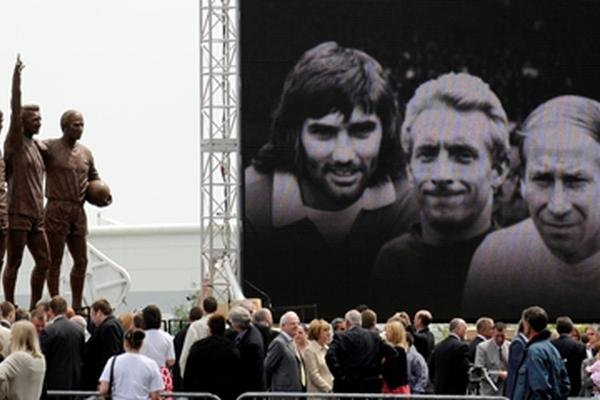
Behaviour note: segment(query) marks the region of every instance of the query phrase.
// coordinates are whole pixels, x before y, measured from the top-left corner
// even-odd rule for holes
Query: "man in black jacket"
[[[273,324],[273,320],[271,311],[267,308],[262,308],[253,313],[253,321],[254,325],[260,332],[262,336],[265,350],[265,355],[272,340],[276,338],[280,333],[272,329]]]
[[[570,396],[578,397],[581,387],[581,366],[582,362],[586,357],[586,348],[584,344],[571,338],[570,334],[573,328],[572,320],[567,316],[562,316],[557,318],[556,323],[556,329],[560,336],[551,342],[558,350],[563,360],[566,360],[565,364],[571,384]]]
[[[351,393],[381,393],[382,387],[382,362],[384,358],[395,359],[398,355],[395,349],[383,341],[377,333],[362,328],[361,314],[356,310],[349,310],[345,316],[347,331],[336,334],[326,355],[326,361],[329,368],[334,377],[334,392]]]
[[[112,356],[123,352],[123,329],[120,323],[112,314],[112,308],[109,302],[105,299],[99,299],[91,305],[90,320],[95,327],[89,340],[86,342],[84,350],[85,357],[82,372],[82,390],[97,390],[98,380],[108,359]]]
[[[48,390],[76,390],[80,388],[82,357],[84,345],[84,333],[76,324],[70,321],[66,318],[67,302],[62,296],[56,296],[51,299],[49,306],[48,317],[52,322],[46,326],[40,337],[41,348],[46,360],[46,382]]]
[[[416,312],[411,330],[414,340],[414,345],[418,352],[423,356],[426,361],[428,360],[435,345],[435,340],[433,334],[429,329],[429,325],[433,319],[431,312],[423,309]]]
[[[190,326],[193,322],[201,319],[203,315],[202,308],[195,306],[190,309],[188,317],[189,323],[185,324],[181,329],[175,336],[173,340],[174,347],[175,351],[176,361],[172,371],[173,381],[173,386],[175,391],[181,391],[183,386],[182,378],[182,374],[179,365],[184,344],[185,338]]]
[[[248,310],[240,306],[235,306],[229,313],[228,318],[232,329],[235,333],[233,340],[239,350],[242,361],[242,367],[241,392],[254,391],[265,391],[264,361],[265,353],[263,339],[258,329],[251,324],[251,316]]]
[[[429,373],[434,385],[434,390],[435,394],[462,395],[466,394],[468,379],[469,360],[468,359],[468,347],[464,340],[467,328],[466,322],[459,318],[453,318],[450,323],[450,335],[436,346],[431,356],[429,364]]]
[[[221,400],[234,400],[242,391],[241,384],[243,377],[241,353],[234,343],[224,336],[225,328],[225,318],[220,315],[214,315],[208,320],[209,336],[194,343],[190,349],[186,364],[183,382],[184,390],[194,392],[206,392],[216,394]]]

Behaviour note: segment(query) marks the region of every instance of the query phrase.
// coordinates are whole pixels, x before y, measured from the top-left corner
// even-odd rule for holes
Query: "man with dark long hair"
[[[317,303],[321,313],[330,314],[357,302],[359,298],[351,295],[360,293],[376,253],[385,241],[407,230],[416,210],[403,175],[403,161],[398,130],[398,111],[394,93],[381,65],[369,55],[359,50],[342,47],[333,42],[325,42],[305,52],[286,78],[280,100],[273,117],[271,138],[260,150],[245,173],[245,279],[268,293],[275,304]],[[278,284],[286,281],[296,281],[294,287]],[[334,293],[343,293],[347,303]]]

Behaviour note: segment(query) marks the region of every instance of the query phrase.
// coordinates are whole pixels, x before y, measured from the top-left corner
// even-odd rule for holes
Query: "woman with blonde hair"
[[[45,359],[41,351],[37,332],[34,325],[30,321],[24,320],[13,323],[11,330],[11,353],[0,365],[0,398],[14,400],[28,400],[40,398],[46,367]]]
[[[403,324],[397,320],[391,320],[385,325],[384,332],[385,340],[396,349],[398,356],[392,359],[385,359],[383,366],[383,374],[384,380],[382,393],[406,394],[410,394],[410,388],[408,383],[407,360],[406,352],[408,348],[408,344],[406,338],[406,332]]]
[[[319,319],[315,319],[308,325],[308,344],[304,352],[304,359],[307,378],[307,392],[323,392],[328,393],[333,391],[333,377],[325,361],[325,356],[332,337],[331,331],[331,327],[325,320]]]

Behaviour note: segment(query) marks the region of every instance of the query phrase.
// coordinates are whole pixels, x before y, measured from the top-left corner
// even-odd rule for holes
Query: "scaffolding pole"
[[[239,205],[240,184],[239,173],[240,166],[238,124],[238,95],[239,91],[238,70],[238,14],[236,0],[200,0],[200,132],[201,138],[200,151],[201,185],[200,207],[201,229],[201,274],[202,282],[200,298],[213,295],[221,305],[242,297],[239,283],[240,273],[240,237],[241,223]]]

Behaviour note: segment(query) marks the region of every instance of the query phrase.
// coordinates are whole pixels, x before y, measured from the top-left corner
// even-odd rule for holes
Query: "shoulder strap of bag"
[[[112,360],[110,369],[109,384],[108,392],[108,396],[112,396],[113,389],[114,369],[115,362],[118,355],[115,355]]]

